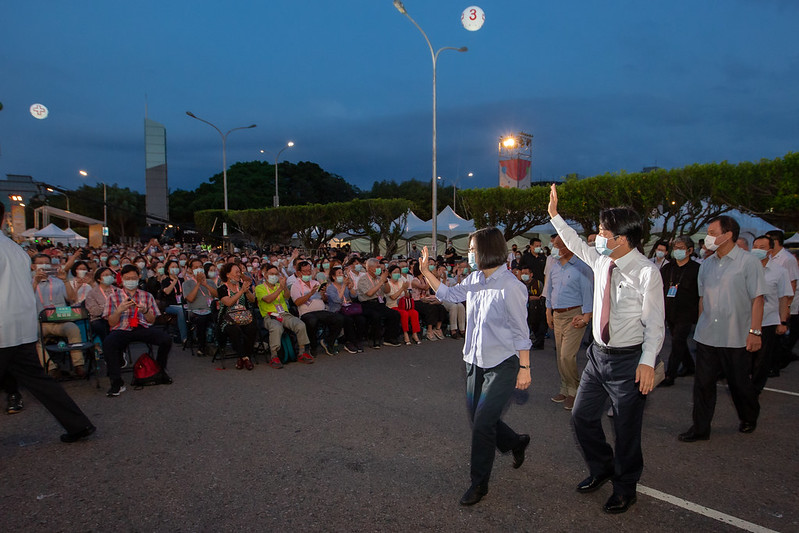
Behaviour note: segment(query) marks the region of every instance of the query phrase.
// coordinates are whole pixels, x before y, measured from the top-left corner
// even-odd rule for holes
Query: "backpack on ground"
[[[140,388],[146,386],[160,384],[164,382],[161,366],[148,354],[144,352],[135,362],[133,370],[133,379],[130,385]]]
[[[292,337],[291,335],[284,331],[281,337],[281,346],[280,355],[281,363],[285,364],[291,362],[296,362],[297,358]]]

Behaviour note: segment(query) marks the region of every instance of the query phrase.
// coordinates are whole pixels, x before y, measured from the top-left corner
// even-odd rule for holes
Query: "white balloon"
[[[485,21],[485,13],[479,6],[471,6],[462,11],[461,20],[463,27],[469,31],[477,31],[482,27]]]
[[[30,108],[30,112],[32,116],[38,119],[44,119],[48,117],[49,111],[45,106],[41,104],[35,103]]]

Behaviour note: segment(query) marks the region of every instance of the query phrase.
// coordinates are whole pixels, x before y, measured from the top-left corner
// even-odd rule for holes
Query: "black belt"
[[[633,346],[623,347],[609,347],[600,345],[594,341],[593,345],[595,349],[607,354],[614,355],[622,355],[629,354],[637,352],[642,351],[642,344],[637,345]]]

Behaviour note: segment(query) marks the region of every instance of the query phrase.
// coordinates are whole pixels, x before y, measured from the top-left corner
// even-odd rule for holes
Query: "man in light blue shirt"
[[[572,410],[579,385],[579,375],[577,365],[577,353],[580,349],[585,327],[592,321],[593,297],[593,273],[588,266],[571,252],[559,236],[552,240],[552,255],[555,259],[549,272],[550,280],[545,289],[547,323],[554,333],[556,345],[558,371],[560,375],[560,392],[551,398],[552,402],[563,403],[565,410]]]

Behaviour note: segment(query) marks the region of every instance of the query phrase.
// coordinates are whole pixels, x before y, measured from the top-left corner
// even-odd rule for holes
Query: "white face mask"
[[[666,252],[659,250],[657,251],[656,252],[656,257],[660,259],[662,259],[666,256]]]
[[[146,264],[145,262],[137,262],[136,265],[140,270],[143,270],[145,268]]]
[[[554,247],[553,247],[550,255],[555,259],[559,259],[560,257],[560,252],[558,248]]]
[[[768,257],[768,251],[763,249],[753,248],[751,252],[757,259],[762,261]]]
[[[213,279],[217,277],[217,272],[215,271],[209,271],[208,276],[209,279]]]
[[[681,249],[673,249],[672,252],[673,257],[678,261],[681,261],[685,259],[687,255],[687,250]]]
[[[476,256],[474,252],[468,252],[467,259],[468,262],[470,266],[473,270],[478,270],[478,266],[476,260]]]
[[[619,246],[612,248],[607,248],[608,239],[600,235],[596,237],[595,245],[596,249],[601,255],[610,256],[614,250]]]
[[[131,290],[135,290],[138,286],[138,280],[123,280],[123,285],[126,289]]]
[[[76,274],[78,278],[83,278],[87,275],[88,271],[84,270],[78,270],[77,269]]]
[[[709,235],[705,239],[705,246],[708,250],[713,251],[717,250],[720,245],[725,243],[727,241],[717,242],[718,237]]]

